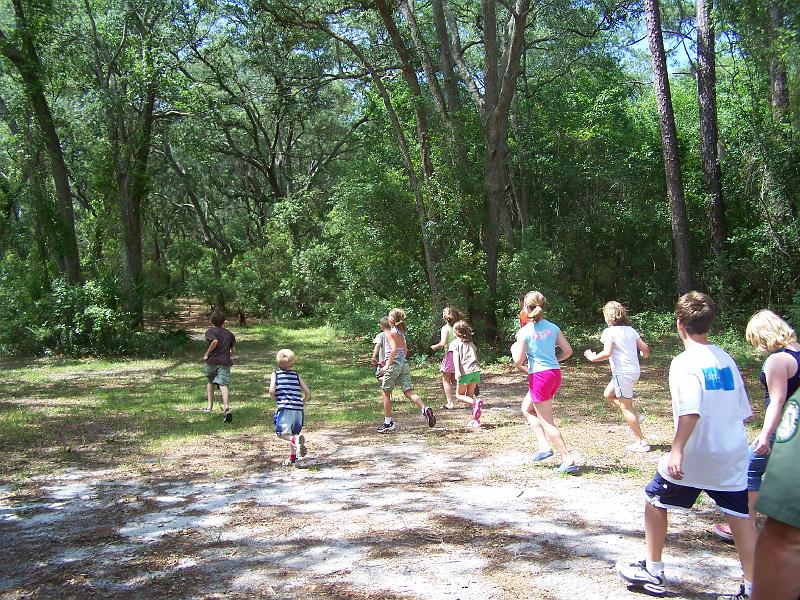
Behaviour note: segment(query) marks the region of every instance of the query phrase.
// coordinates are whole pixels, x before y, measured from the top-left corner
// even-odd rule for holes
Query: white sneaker
[[[664,572],[654,574],[649,572],[646,568],[646,562],[643,560],[638,562],[628,563],[621,561],[616,563],[615,568],[618,574],[621,578],[637,587],[641,588],[652,595],[663,596],[666,592]]]
[[[626,445],[626,450],[632,452],[645,453],[651,450],[651,446],[644,441],[640,442],[636,442],[627,446]]]

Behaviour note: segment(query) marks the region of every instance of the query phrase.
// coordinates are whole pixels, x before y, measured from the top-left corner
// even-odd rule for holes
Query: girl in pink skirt
[[[444,324],[441,329],[440,342],[431,346],[431,350],[437,351],[443,348],[446,349],[444,357],[441,363],[440,370],[442,374],[442,384],[446,398],[446,404],[441,407],[444,409],[449,410],[454,408],[455,393],[454,388],[456,383],[455,378],[455,369],[453,359],[453,354],[449,349],[450,344],[457,338],[453,326],[453,325],[462,318],[461,313],[452,306],[448,306],[443,309],[442,316]]]

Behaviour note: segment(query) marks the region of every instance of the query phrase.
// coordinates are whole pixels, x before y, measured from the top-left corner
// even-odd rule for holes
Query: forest
[[[757,308],[769,307],[800,324],[800,4],[790,0],[362,0],[2,0],[0,21],[0,355],[159,353],[182,339],[169,325],[183,297],[197,299],[243,321],[252,317],[308,318],[356,335],[368,334],[392,305],[406,308],[415,347],[422,348],[446,303],[463,308],[485,343],[504,341],[514,327],[518,294],[532,288],[544,292],[551,310],[569,327],[600,327],[602,303],[613,298],[626,304],[645,330],[665,320],[679,292],[704,289],[719,302],[725,324],[740,324]]]

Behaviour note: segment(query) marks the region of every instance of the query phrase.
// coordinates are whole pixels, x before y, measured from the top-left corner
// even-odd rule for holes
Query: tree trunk
[[[44,91],[44,86],[40,76],[43,70],[30,33],[21,0],[13,0],[16,22],[22,45],[21,49],[13,47],[8,41],[4,33],[0,30],[0,50],[17,68],[23,80],[24,88],[32,107],[35,120],[45,143],[50,163],[57,201],[57,212],[53,215],[55,227],[54,236],[56,244],[53,250],[58,258],[59,269],[69,283],[74,284],[81,282],[80,264],[75,227],[72,192],[59,136]]]
[[[672,234],[676,253],[678,288],[680,295],[693,289],[692,261],[689,240],[689,233],[681,169],[678,152],[677,135],[673,110],[661,26],[658,0],[644,0],[647,25],[648,40],[652,58],[655,92],[658,105],[667,188],[671,213]]]
[[[788,78],[786,64],[781,55],[780,49],[776,47],[776,38],[783,25],[787,10],[780,0],[770,0],[768,8],[770,20],[769,29],[770,59],[769,67],[771,100],[773,108],[773,114],[776,122],[781,122],[788,116],[789,104]]]
[[[700,121],[702,163],[705,177],[711,248],[724,282],[727,278],[725,266],[722,261],[725,249],[726,229],[724,206],[721,185],[721,167],[718,155],[718,134],[715,66],[715,48],[714,28],[710,18],[713,0],[696,0],[697,28],[697,78]]]

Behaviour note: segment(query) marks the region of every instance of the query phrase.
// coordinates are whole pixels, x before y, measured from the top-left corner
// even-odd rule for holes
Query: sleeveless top
[[[287,370],[277,369],[273,372],[276,374],[276,403],[278,409],[304,410],[303,399],[299,376],[294,370]]]
[[[385,359],[387,359],[391,351],[391,346],[389,342],[389,336],[385,334],[383,343],[384,355]],[[405,350],[398,345],[395,359],[396,361],[405,362]],[[402,336],[403,340],[406,340],[406,337],[404,333],[396,328],[392,328],[389,333],[398,333]]]
[[[777,351],[778,352],[784,352],[791,355],[795,360],[797,362],[798,368],[795,374],[787,380],[787,392],[786,396],[787,400],[796,390],[800,388],[800,351],[792,350],[788,348],[784,348]],[[766,375],[762,366],[759,377],[759,380],[764,387],[765,407],[769,406],[770,400],[769,391],[767,387]]]

